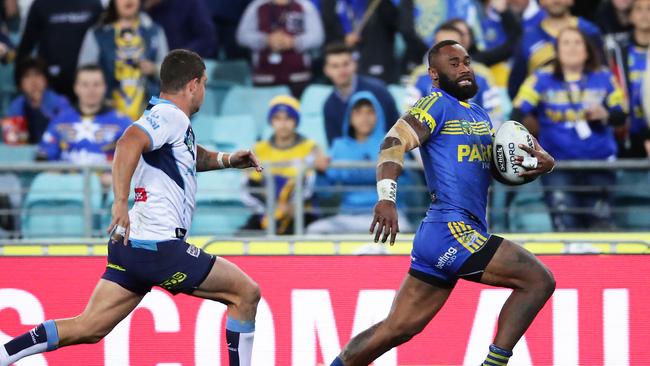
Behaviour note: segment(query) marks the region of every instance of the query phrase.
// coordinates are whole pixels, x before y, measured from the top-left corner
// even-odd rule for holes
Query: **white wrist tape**
[[[522,162],[522,166],[527,169],[536,169],[538,165],[538,159],[535,157],[525,156]]]
[[[397,182],[391,179],[383,179],[379,181],[378,180],[377,185],[378,198],[381,202],[381,200],[388,200],[396,203],[397,186]]]
[[[216,157],[218,168],[222,169],[225,168],[223,161],[224,152],[218,152]]]

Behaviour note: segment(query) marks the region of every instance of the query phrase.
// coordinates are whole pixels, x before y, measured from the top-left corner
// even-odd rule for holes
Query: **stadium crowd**
[[[557,160],[613,160],[619,158],[647,159],[650,154],[650,100],[643,98],[645,88],[650,88],[647,53],[650,42],[650,0],[254,0],[4,0],[0,7],[0,69],[14,71],[15,88],[3,85],[2,138],[4,145],[37,144],[36,160],[60,160],[80,164],[110,163],[117,139],[129,124],[140,116],[150,97],[158,94],[158,67],[169,49],[184,48],[193,50],[210,62],[208,92],[200,117],[218,117],[227,106],[224,100],[236,87],[279,90],[260,107],[259,100],[246,100],[256,127],[251,130],[254,151],[266,163],[286,163],[271,170],[275,188],[276,212],[265,212],[264,175],[252,172],[246,180],[242,201],[254,212],[242,229],[265,229],[272,213],[278,234],[293,232],[293,194],[299,184],[304,198],[306,231],[313,234],[363,232],[369,224],[372,207],[376,201],[374,169],[344,169],[329,166],[335,161],[376,161],[381,138],[404,110],[431,90],[425,55],[432,44],[445,39],[455,39],[470,52],[480,92],[471,100],[487,109],[495,126],[510,118],[521,120]],[[611,229],[611,193],[606,189],[567,192],[563,186],[614,186],[617,177],[610,170],[581,173],[557,171],[542,179],[555,230]],[[317,186],[352,187],[339,197],[314,193]],[[222,135],[240,136],[239,124],[212,126]],[[417,173],[404,175],[399,184],[416,186],[423,178]],[[322,215],[328,203],[337,207],[333,216]],[[298,174],[298,163],[311,167],[307,174]],[[316,92],[321,91],[320,105],[310,105]],[[410,231],[407,218],[403,220],[402,231]],[[101,176],[106,188],[111,177]]]

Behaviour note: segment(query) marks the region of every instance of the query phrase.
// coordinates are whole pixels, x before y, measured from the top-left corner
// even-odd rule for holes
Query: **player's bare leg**
[[[487,360],[484,364],[488,365],[499,364],[506,364],[512,354],[512,350],[554,291],[555,287],[555,281],[550,271],[532,254],[522,247],[508,240],[503,241],[487,266],[480,280],[481,283],[489,285],[510,288],[514,290],[503,306],[498,319],[498,329]]]
[[[437,287],[408,275],[403,282],[396,296],[389,314],[386,319],[378,323],[356,336],[348,343],[335,363],[340,360],[345,366],[367,365],[387,351],[409,340],[418,333],[422,331],[443,305],[453,289]]]
[[[85,343],[97,343],[102,339],[139,304],[143,296],[129,291],[114,283],[106,280],[100,279],[84,311],[76,317],[45,322],[26,334],[15,338],[0,348],[0,366],[7,366],[26,356],[51,350],[66,346]]]
[[[217,301],[227,305],[227,313],[226,336],[228,343],[230,366],[249,366],[251,361],[253,340],[255,327],[255,318],[260,295],[259,287],[253,280],[234,264],[218,256],[209,274],[202,284],[191,295]]]

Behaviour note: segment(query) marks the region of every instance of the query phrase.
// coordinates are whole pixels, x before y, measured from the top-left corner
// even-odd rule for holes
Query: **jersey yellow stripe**
[[[426,105],[423,109],[427,111],[428,111],[431,106],[440,98],[438,97],[433,97],[435,98],[431,98],[431,99]]]

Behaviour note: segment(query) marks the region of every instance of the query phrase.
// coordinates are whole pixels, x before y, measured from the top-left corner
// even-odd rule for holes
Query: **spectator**
[[[254,146],[254,151],[257,156],[265,165],[283,163],[287,165],[281,166],[271,166],[270,171],[274,181],[276,210],[274,214],[277,234],[292,234],[294,217],[294,192],[300,166],[313,166],[322,171],[327,167],[327,159],[313,140],[305,138],[295,131],[300,120],[299,113],[300,104],[298,100],[289,96],[278,96],[271,100],[268,118],[273,130],[273,134],[268,140],[259,142]],[[256,211],[243,229],[259,230],[267,228],[269,220],[265,212],[266,208],[265,204],[266,200],[265,193],[246,192],[244,201]],[[316,219],[313,210],[314,202],[312,198],[315,176],[313,171],[309,170],[303,178],[302,189],[305,205],[305,225]],[[265,174],[258,172],[251,172],[248,182],[248,187],[262,189],[265,185]]]
[[[633,27],[632,31],[616,34],[606,35],[605,43],[611,67],[617,79],[626,92],[630,114],[629,123],[617,132],[619,144],[619,157],[628,158],[644,158],[650,155],[650,149],[646,149],[646,143],[650,138],[650,134],[646,120],[646,116],[643,106],[643,97],[642,88],[643,76],[646,72],[648,47],[650,43],[650,0],[634,0],[630,16]]]
[[[366,232],[372,220],[372,209],[377,201],[375,168],[344,169],[340,168],[329,168],[326,172],[327,179],[333,184],[343,185],[348,191],[343,193],[338,215],[318,220],[307,227],[307,234],[344,234]],[[383,139],[386,121],[381,105],[372,93],[365,91],[354,94],[350,99],[342,127],[342,136],[336,139],[330,151],[332,162],[345,161],[354,161],[374,163],[378,159],[379,149]],[[401,232],[410,232],[411,228],[406,218],[400,213],[399,221]]]
[[[101,68],[95,65],[85,65],[78,70],[74,84],[74,90],[78,100],[76,105],[61,112],[49,125],[39,146],[38,158],[42,160],[59,161],[65,161],[80,165],[87,164],[100,164],[112,161],[116,143],[119,138],[130,124],[130,119],[117,113],[116,111],[105,104],[106,84]],[[102,180],[105,186],[110,185],[110,176],[103,175]]]
[[[391,0],[377,0],[373,1],[357,0],[324,0],[323,5],[323,19],[327,43],[338,42],[343,42],[349,47],[359,50],[359,63],[360,73],[378,78],[387,83],[397,82],[397,59],[387,50],[394,50],[398,21],[396,15],[397,9]]]
[[[50,122],[61,111],[70,107],[69,102],[65,97],[55,92],[48,87],[47,65],[42,59],[28,58],[17,65],[16,73],[17,77],[17,86],[21,94],[12,101],[8,109],[7,116],[3,121],[3,134],[5,143],[20,144],[26,143],[33,144],[39,143]]]
[[[514,120],[530,114],[538,118],[539,126],[527,126],[534,134],[538,131],[540,144],[557,160],[610,160],[615,158],[617,147],[611,126],[623,125],[626,118],[623,94],[609,71],[601,67],[596,47],[592,45],[586,34],[573,26],[560,31],[556,48],[558,56],[552,67],[539,70],[529,77],[521,88],[515,102]],[[610,228],[610,195],[606,188],[615,185],[615,172],[594,170],[577,173],[569,171],[557,171],[542,177],[542,183],[547,188],[546,195],[547,203],[551,209],[555,228],[562,231],[591,228]],[[566,191],[569,186],[590,189],[577,192]]]
[[[107,80],[109,96],[114,108],[134,120],[138,119],[142,113],[150,96],[158,94],[158,69],[164,57],[168,52],[168,46],[163,29],[152,21],[146,13],[140,11],[140,0],[111,0],[98,26],[94,27],[87,32],[79,56],[78,65],[95,64],[100,65]]]
[[[503,88],[507,88],[507,80],[509,72],[509,67],[508,62],[515,50],[522,32],[522,27],[520,22],[512,11],[508,9],[506,0],[487,0],[484,6],[484,15],[481,20],[481,29],[484,36],[484,46],[480,50],[474,39],[474,34],[470,27],[464,21],[460,20],[454,24],[463,32],[463,38],[469,38],[469,41],[463,42],[469,45],[468,51],[473,61],[482,63],[490,68],[495,80],[496,85]]]
[[[44,59],[49,67],[52,88],[59,93],[66,95],[69,99],[73,99],[74,95],[72,88],[78,56],[85,32],[97,21],[102,11],[102,5],[100,0],[34,0],[29,10],[23,35],[18,50],[17,59],[21,60],[30,56],[36,48],[38,55]]]
[[[509,9],[519,18],[524,30],[530,29],[529,28],[538,26],[541,21],[547,16],[544,10],[540,8],[540,7],[536,0],[508,0]]]
[[[512,63],[513,64],[508,84],[508,91],[511,98],[515,97],[519,88],[527,75],[548,64],[555,58],[554,45],[558,33],[563,29],[572,26],[580,29],[591,38],[593,43],[600,47],[602,43],[599,29],[592,23],[581,18],[572,16],[569,10],[574,0],[540,0],[540,4],[548,15],[536,26],[530,28],[524,32],[519,46]]]
[[[435,32],[441,24],[452,18],[460,18],[475,26],[475,34],[482,35],[479,28],[479,20],[480,8],[474,0],[431,0],[427,1],[407,0],[400,0],[399,5],[399,30],[403,37],[406,44],[405,63],[405,73],[410,73],[414,68],[422,63],[424,57],[433,41]],[[477,43],[482,44],[482,39]]]
[[[253,53],[253,81],[255,86],[289,85],[293,95],[299,97],[311,79],[310,65],[311,61],[309,51],[321,47],[324,38],[323,29],[319,13],[309,0],[256,0],[248,6],[239,24],[237,31],[237,39],[239,44],[250,49]]]
[[[599,5],[596,14],[596,23],[605,35],[624,32],[628,32],[632,30],[633,26],[631,22],[630,16],[633,0],[603,0]]]
[[[192,50],[205,58],[215,56],[216,46],[216,31],[208,10],[203,0],[144,0],[144,5],[143,7],[155,22],[163,27],[170,50],[180,48]]]
[[[479,91],[470,101],[483,107],[489,114],[495,125],[497,125],[504,120],[503,111],[501,106],[510,101],[502,101],[499,91],[495,89],[493,79],[490,70],[484,65],[478,62],[472,61],[472,65]],[[418,66],[411,75],[409,85],[407,86],[408,94],[408,99],[407,103],[410,107],[422,97],[427,95],[431,92],[432,82],[428,72],[428,63]],[[434,44],[446,40],[453,40],[460,43],[466,49],[470,49],[471,35],[467,36],[460,30],[459,25],[465,24],[463,20],[457,19],[442,24],[435,35]],[[465,25],[464,28],[465,32],[470,32],[470,28]]]
[[[219,59],[245,59],[250,58],[247,50],[239,46],[236,40],[236,33],[239,21],[242,17],[245,10],[251,0],[203,0],[210,12],[216,31],[217,38],[216,51],[216,57]]]
[[[370,91],[381,105],[386,117],[385,127],[386,131],[396,122],[399,116],[394,100],[383,82],[372,77],[357,75],[357,63],[353,60],[352,50],[344,44],[336,43],[327,46],[325,50],[324,73],[332,82],[335,89],[325,101],[324,108],[325,127],[328,143],[332,144],[335,138],[342,136],[341,128],[350,96],[359,91]]]

